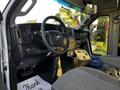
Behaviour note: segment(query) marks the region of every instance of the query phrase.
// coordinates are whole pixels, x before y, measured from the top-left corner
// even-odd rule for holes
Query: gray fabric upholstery
[[[101,60],[106,64],[111,66],[116,67],[120,69],[120,58],[119,57],[109,56],[103,56],[105,57],[101,57]]]
[[[84,67],[80,67],[82,68],[77,68],[69,71],[62,76],[63,77],[59,79],[52,85],[53,89],[54,90],[120,90],[120,82],[116,79],[100,71],[90,68]]]

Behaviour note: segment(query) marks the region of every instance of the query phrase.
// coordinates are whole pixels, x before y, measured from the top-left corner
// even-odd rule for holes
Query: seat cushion
[[[69,71],[66,73],[52,85],[52,89],[55,90],[120,90],[120,82],[116,79],[98,70],[86,67],[80,67],[82,68],[77,68]]]

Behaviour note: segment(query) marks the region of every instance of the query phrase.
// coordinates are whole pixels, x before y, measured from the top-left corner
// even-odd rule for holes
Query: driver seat
[[[80,67],[69,71],[66,73],[52,85],[52,90],[120,90],[120,81],[111,76],[108,75],[103,72],[92,68],[84,67]]]

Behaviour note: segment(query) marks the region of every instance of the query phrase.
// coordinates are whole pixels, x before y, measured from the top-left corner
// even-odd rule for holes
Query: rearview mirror
[[[84,12],[90,15],[92,14],[96,14],[97,12],[97,5],[87,4],[85,8],[85,11]]]

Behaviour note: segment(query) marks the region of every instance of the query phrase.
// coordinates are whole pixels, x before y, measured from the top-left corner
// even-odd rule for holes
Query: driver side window
[[[93,54],[100,55],[104,56],[107,55],[108,45],[108,38],[109,24],[109,16],[101,16],[97,18],[90,26],[90,40],[92,52]]]

